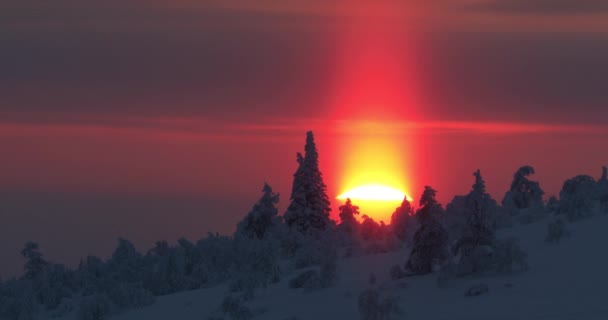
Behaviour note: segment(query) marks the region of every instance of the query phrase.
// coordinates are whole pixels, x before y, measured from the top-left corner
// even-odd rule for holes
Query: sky
[[[549,195],[557,195],[564,180],[578,174],[600,175],[601,166],[608,163],[608,81],[608,4],[597,0],[440,0],[421,5],[421,1],[273,0],[178,0],[174,1],[112,0],[10,0],[0,3],[0,164],[0,275],[4,277],[20,273],[19,251],[25,240],[37,240],[47,258],[74,266],[86,254],[109,256],[118,236],[130,239],[143,251],[162,238],[172,242],[183,235],[195,241],[209,232],[230,233],[259,197],[265,181],[281,194],[281,209],[288,205],[291,179],[297,165],[295,153],[303,150],[306,130],[314,130],[322,169],[332,199],[352,185],[379,176],[417,199],[426,184],[434,187],[442,204],[470,190],[475,169],[481,169],[491,194],[500,201],[516,168],[527,163],[537,168],[535,177]]]

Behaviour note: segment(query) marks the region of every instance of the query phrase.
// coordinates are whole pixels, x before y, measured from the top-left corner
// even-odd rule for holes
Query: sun
[[[406,193],[397,188],[391,187],[392,184],[386,184],[376,183],[374,184],[365,184],[352,188],[338,196],[337,199],[342,200],[351,199],[354,205],[359,206],[362,215],[365,214],[377,221],[383,221],[388,224],[391,220],[391,217],[396,208],[400,206],[404,198],[407,196]]]
[[[338,196],[337,199],[345,199],[349,198],[354,201],[359,200],[370,201],[400,201],[404,199],[405,193],[398,190],[394,188],[388,186],[376,184],[371,184],[354,188]]]

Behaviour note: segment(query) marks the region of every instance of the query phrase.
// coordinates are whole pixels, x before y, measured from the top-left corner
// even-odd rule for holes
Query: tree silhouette
[[[286,224],[292,229],[304,233],[309,233],[315,230],[317,231],[327,229],[331,223],[329,217],[331,211],[329,198],[326,193],[326,186],[323,180],[318,164],[318,152],[314,140],[313,131],[308,131],[305,148],[305,155],[297,154],[297,159],[299,166],[294,176],[294,180],[291,197],[291,202],[284,216]]]
[[[420,201],[421,208],[416,213],[420,223],[420,227],[416,232],[414,236],[414,244],[408,261],[405,266],[407,271],[416,274],[424,274],[432,272],[434,264],[442,264],[447,258],[447,246],[448,238],[447,231],[438,220],[438,212],[442,211],[441,205],[435,200],[436,191],[430,187],[426,186]]]
[[[279,194],[273,192],[271,186],[265,183],[262,191],[263,195],[247,215],[237,226],[237,235],[242,235],[249,238],[256,238],[260,239],[264,238],[268,230],[275,225],[278,212],[276,205],[279,201]]]

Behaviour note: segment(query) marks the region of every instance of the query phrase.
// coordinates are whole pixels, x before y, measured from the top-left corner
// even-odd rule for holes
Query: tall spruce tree
[[[285,222],[291,229],[304,233],[309,233],[313,231],[325,230],[329,227],[331,222],[329,218],[330,212],[330,202],[326,192],[326,186],[323,181],[322,174],[319,169],[318,160],[318,152],[314,140],[313,131],[308,131],[305,148],[305,155],[297,154],[297,159],[299,166],[294,176],[294,180],[291,197],[291,202],[284,216]]]
[[[237,225],[237,235],[246,236],[244,237],[263,239],[271,227],[275,225],[277,218],[278,210],[275,205],[279,202],[279,194],[273,192],[271,186],[265,183],[262,191],[263,195],[246,217]]]
[[[420,225],[414,236],[414,244],[408,261],[405,267],[407,272],[415,274],[426,274],[433,271],[433,265],[438,264],[442,264],[447,258],[447,249],[448,235],[446,230],[440,222],[437,213],[443,210],[441,206],[435,198],[437,192],[427,185],[420,201],[420,207],[416,214],[419,221]]]

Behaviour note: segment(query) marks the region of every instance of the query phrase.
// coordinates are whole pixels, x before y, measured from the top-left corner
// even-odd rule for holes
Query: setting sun
[[[381,185],[367,185],[363,186],[357,187],[348,191],[337,197],[339,199],[345,199],[349,198],[353,200],[363,200],[386,201],[400,201],[404,199],[405,193],[393,188],[387,186]]]

